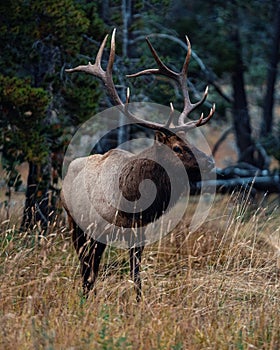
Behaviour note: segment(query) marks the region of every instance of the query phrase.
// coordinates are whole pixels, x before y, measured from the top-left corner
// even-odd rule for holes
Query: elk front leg
[[[130,248],[130,271],[131,279],[134,281],[136,293],[136,299],[138,303],[141,300],[142,292],[141,280],[140,273],[141,257],[144,247],[132,247],[134,248]]]
[[[99,267],[102,255],[106,247],[106,245],[91,238],[87,237],[77,224],[76,225],[73,221],[72,238],[74,246],[79,258],[81,266],[81,272],[83,280],[83,294],[87,297],[89,293],[93,288],[98,275]]]

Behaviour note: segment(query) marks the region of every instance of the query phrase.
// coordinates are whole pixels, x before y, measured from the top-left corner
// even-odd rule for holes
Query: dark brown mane
[[[116,220],[116,224],[124,227],[124,221],[127,227],[140,227],[145,226],[162,216],[168,207],[171,208],[177,201],[182,193],[189,184],[183,183],[176,173],[179,160],[175,155],[170,159],[170,155],[166,155],[166,151],[155,143],[154,146],[146,150],[140,155],[133,158],[122,170],[119,180],[119,188],[123,197],[131,203],[135,203],[135,212],[123,211],[118,211],[119,220]],[[140,194],[139,187],[144,180],[150,180],[156,186],[156,194],[152,203],[149,202],[151,197],[150,188],[143,186]],[[137,203],[142,195],[148,204],[148,208],[144,209],[138,206]],[[161,164],[164,158],[164,165],[169,164],[169,168],[172,168],[172,173],[168,175],[165,168]],[[171,200],[171,178],[172,180],[172,186],[174,193]],[[198,170],[189,175],[194,176]]]
[[[128,220],[127,227],[144,226],[157,219],[161,216],[168,206],[170,201],[170,197],[171,185],[169,177],[164,168],[159,164],[152,160],[146,159],[138,159],[136,158],[127,165],[120,177],[120,189],[123,197],[132,203],[138,201],[142,195],[149,204],[150,196],[149,190],[144,187],[141,194],[139,190],[139,187],[143,180],[151,180],[156,187],[156,196],[154,200],[147,209],[144,210],[136,205],[134,213],[131,213],[120,211],[119,214],[122,218],[126,217]],[[162,179],[159,183],[158,179]],[[138,176],[134,175],[138,174]]]

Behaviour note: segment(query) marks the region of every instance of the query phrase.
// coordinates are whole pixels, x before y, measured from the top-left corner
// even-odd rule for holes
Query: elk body
[[[144,228],[150,223],[159,218],[169,208],[176,203],[187,184],[175,173],[181,163],[188,174],[189,179],[193,181],[199,179],[201,171],[211,171],[214,166],[213,159],[187,142],[185,132],[193,128],[206,124],[214,114],[215,107],[211,108],[208,116],[204,118],[203,113],[198,121],[185,122],[187,115],[203,103],[207,96],[207,88],[201,100],[194,104],[190,102],[187,87],[187,70],[191,54],[191,48],[188,40],[188,52],[181,72],[177,73],[171,70],[161,61],[148,39],[148,44],[157,63],[159,69],[149,69],[130,75],[135,77],[146,74],[159,74],[175,81],[181,89],[184,99],[184,109],[178,119],[178,126],[173,124],[174,114],[171,112],[165,125],[147,121],[139,118],[128,110],[129,92],[125,104],[120,98],[113,83],[112,74],[115,52],[115,30],[112,35],[110,54],[106,72],[101,68],[101,60],[106,42],[107,36],[101,45],[94,64],[69,69],[68,72],[84,72],[94,75],[102,80],[110,97],[116,106],[133,122],[155,131],[154,141],[153,145],[137,155],[118,149],[111,150],[103,155],[98,154],[76,159],[71,163],[63,182],[62,193],[62,201],[68,215],[74,245],[80,260],[84,291],[86,295],[93,287],[97,276],[102,255],[106,247],[106,241],[98,239],[97,231],[104,235],[108,229],[108,223],[123,230],[134,228]],[[130,267],[131,277],[134,281],[137,294],[137,301],[141,296],[141,289],[140,270],[141,256],[145,243],[145,239],[134,241],[131,236],[125,238],[128,242],[130,257]],[[137,203],[145,197],[149,198],[149,187],[140,188],[144,180],[150,180],[156,187],[155,198],[147,208],[136,207],[135,212],[127,211],[113,205],[110,199],[114,194],[119,192],[124,200],[130,203]],[[171,197],[171,187],[170,176],[163,167],[162,162],[174,171],[172,175],[176,190]],[[91,234],[94,227],[95,235]],[[170,151],[166,153],[166,146]]]

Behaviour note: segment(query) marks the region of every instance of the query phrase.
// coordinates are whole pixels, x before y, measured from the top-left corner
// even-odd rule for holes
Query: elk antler
[[[178,119],[178,126],[170,127],[174,114],[173,107],[171,103],[171,112],[168,120],[166,124],[161,124],[144,120],[133,115],[128,109],[130,93],[128,88],[127,93],[126,102],[123,103],[117,92],[113,81],[112,74],[113,67],[115,56],[115,37],[116,29],[114,29],[112,34],[111,41],[110,53],[106,71],[101,67],[101,61],[108,36],[106,35],[100,47],[94,64],[90,62],[86,65],[81,65],[71,69],[66,69],[66,72],[72,73],[75,72],[84,72],[92,75],[102,80],[106,89],[108,94],[114,103],[131,121],[151,129],[158,130],[165,130],[167,128],[174,132],[191,130],[190,129],[204,125],[211,119],[215,111],[215,104],[211,109],[207,117],[205,119],[202,113],[198,121],[193,121],[185,123],[185,119],[191,112],[205,101],[208,93],[208,87],[207,87],[201,100],[193,104],[190,101],[187,86],[187,70],[191,55],[191,46],[187,36],[186,38],[188,45],[188,52],[181,72],[179,73],[170,70],[160,59],[147,37],[146,40],[159,68],[157,69],[149,69],[127,76],[130,77],[137,77],[141,75],[152,74],[157,74],[165,76],[175,81],[181,87],[184,99],[184,108]]]
[[[92,65],[90,61],[87,65],[81,65],[71,69],[64,70],[69,73],[78,72],[84,72],[92,75],[102,80],[109,96],[111,98],[115,105],[119,107],[120,109],[131,121],[151,129],[159,130],[164,128],[164,125],[157,123],[153,123],[137,117],[131,113],[128,109],[129,97],[129,89],[127,89],[127,94],[126,101],[127,102],[123,103],[116,90],[113,80],[112,76],[112,72],[115,56],[115,37],[116,29],[114,29],[112,34],[110,52],[109,59],[106,70],[105,72],[101,66],[101,61],[103,53],[108,37],[108,35],[106,35],[100,47],[96,57],[95,63]]]
[[[150,74],[166,76],[168,78],[175,81],[179,86],[181,88],[184,100],[184,108],[179,117],[178,122],[178,126],[173,128],[176,131],[182,130],[186,131],[195,127],[201,126],[205,124],[211,119],[214,114],[215,110],[215,105],[214,103],[207,117],[205,119],[203,113],[201,115],[198,121],[192,121],[185,123],[186,118],[192,111],[198,107],[203,104],[207,97],[208,93],[208,85],[206,88],[204,93],[202,97],[199,101],[195,103],[191,103],[187,87],[187,74],[189,63],[191,56],[191,45],[189,40],[186,35],[188,50],[182,69],[180,73],[173,71],[169,68],[162,62],[148,38],[147,36],[146,40],[151,52],[159,68],[155,69],[147,69],[134,74],[128,75],[128,77],[137,77],[142,75],[146,75]]]

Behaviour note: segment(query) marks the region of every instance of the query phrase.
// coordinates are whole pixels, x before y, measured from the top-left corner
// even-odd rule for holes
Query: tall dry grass
[[[147,247],[144,252],[142,270],[144,298],[141,303],[136,304],[133,284],[129,279],[128,252],[110,248],[105,253],[97,286],[97,295],[84,300],[81,294],[81,282],[77,258],[72,247],[69,232],[58,219],[53,225],[47,237],[40,235],[40,231],[35,228],[32,233],[20,233],[13,222],[3,220],[1,225],[0,260],[1,277],[0,338],[0,349],[190,349],[280,349],[280,290],[279,286],[280,220],[278,208],[267,203],[260,208],[249,205],[247,196],[237,199],[231,196],[217,197],[209,218],[197,232],[189,233],[187,227],[188,217],[169,235],[160,242]],[[195,209],[195,198],[192,205]]]

